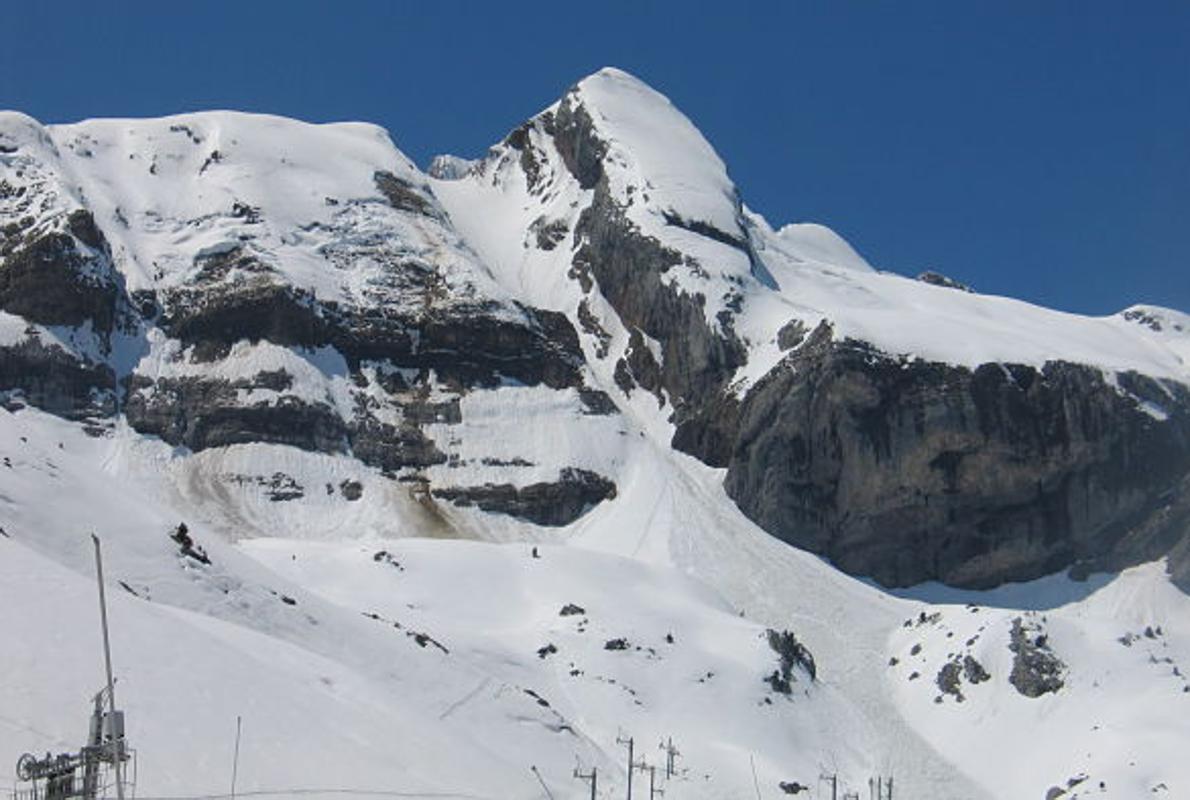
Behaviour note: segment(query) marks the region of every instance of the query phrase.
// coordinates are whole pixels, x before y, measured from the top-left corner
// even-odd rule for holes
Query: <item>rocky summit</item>
[[[1167,736],[1190,698],[1190,381],[1190,315],[1153,305],[1092,319],[984,294],[932,270],[914,278],[877,270],[830,228],[808,222],[774,226],[748,207],[710,143],[664,96],[622,70],[591,74],[474,160],[444,154],[422,171],[378,127],[225,112],[45,125],[18,112],[0,112],[0,602],[19,647],[0,656],[3,674],[24,676],[0,688],[0,745],[68,721],[21,687],[36,681],[38,652],[75,664],[55,626],[79,614],[91,529],[105,536],[128,637],[117,645],[149,665],[127,681],[142,727],[149,786],[176,796],[223,790],[224,782],[196,785],[166,741],[176,719],[156,705],[178,688],[170,669],[235,691],[201,688],[183,709],[203,764],[221,759],[225,721],[255,707],[272,751],[256,753],[266,788],[318,763],[352,776],[455,797],[517,797],[574,782],[575,758],[618,794],[628,779],[618,742],[631,734],[652,759],[657,742],[679,742],[685,772],[666,770],[672,798],[809,792],[826,769],[857,791],[895,773],[899,792],[923,798],[1186,794],[1185,736]],[[296,696],[321,722],[301,746],[289,740]],[[1041,754],[1029,739],[1042,714],[1059,731]],[[85,672],[63,668],[62,679],[85,695]]]

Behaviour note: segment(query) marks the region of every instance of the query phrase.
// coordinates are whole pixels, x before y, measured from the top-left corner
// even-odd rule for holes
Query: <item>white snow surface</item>
[[[61,420],[29,409],[0,413],[0,528],[0,621],[12,637],[0,654],[0,752],[68,748],[81,736],[88,698],[102,680],[88,533],[102,536],[111,598],[119,695],[138,754],[142,796],[225,791],[235,716],[245,717],[240,790],[332,788],[450,793],[473,797],[545,797],[528,768],[537,765],[555,797],[587,797],[570,773],[575,763],[600,770],[601,797],[621,796],[626,775],[617,736],[633,736],[649,764],[662,764],[656,742],[671,735],[682,752],[681,773],[664,786],[674,797],[750,797],[753,762],[763,794],[776,796],[780,780],[810,784],[812,797],[830,796],[818,774],[838,771],[844,787],[861,792],[871,775],[895,775],[898,791],[919,798],[1040,797],[1050,787],[1086,772],[1097,797],[1128,798],[1163,783],[1174,798],[1190,784],[1184,749],[1185,669],[1190,652],[1190,599],[1171,587],[1160,563],[1078,584],[1061,577],[985,593],[922,588],[897,597],[842,575],[818,559],[778,543],[742,517],[722,493],[720,473],[666,449],[630,423],[600,468],[616,478],[621,493],[565,529],[553,530],[444,505],[428,509],[399,485],[352,460],[268,445],[246,445],[189,455],[120,428],[97,440]],[[1007,629],[1020,616],[1044,616],[1053,649],[1067,665],[1066,690],[1036,699],[1023,698],[1008,683]],[[773,694],[763,680],[778,664],[763,638],[766,627],[793,630],[815,655],[818,681],[797,672],[791,697]],[[970,637],[992,680],[963,689],[966,701],[935,703],[934,673]],[[229,489],[217,474],[271,475],[280,470],[309,490],[301,501],[271,502],[250,481]],[[183,556],[168,535],[181,519],[213,561],[208,567]],[[318,488],[348,477],[364,484],[363,497],[354,503]],[[580,615],[559,615],[567,602],[583,607]],[[996,762],[1029,763],[1029,769],[1003,770]],[[624,652],[603,647],[618,637],[628,642]],[[1050,730],[1041,742],[1020,732]]]

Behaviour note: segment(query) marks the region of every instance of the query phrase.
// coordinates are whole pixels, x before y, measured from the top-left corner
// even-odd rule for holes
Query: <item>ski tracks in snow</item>
[[[446,708],[438,718],[440,721],[446,719],[456,711],[486,689],[492,682],[492,677],[485,677],[469,692],[461,698]]]

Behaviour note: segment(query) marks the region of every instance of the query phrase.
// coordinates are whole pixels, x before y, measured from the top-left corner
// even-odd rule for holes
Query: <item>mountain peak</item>
[[[672,105],[668,98],[639,77],[617,67],[606,66],[578,81],[573,88],[580,91],[587,90],[610,92],[636,93],[638,98],[645,101]]]
[[[738,228],[739,206],[737,191],[728,175],[725,164],[698,128],[664,95],[631,74],[614,67],[606,67],[578,82],[561,101],[560,107],[572,112],[581,108],[590,119],[593,135],[606,146],[602,161],[618,199],[626,202],[630,194],[640,191],[645,205],[661,214],[733,232]]]

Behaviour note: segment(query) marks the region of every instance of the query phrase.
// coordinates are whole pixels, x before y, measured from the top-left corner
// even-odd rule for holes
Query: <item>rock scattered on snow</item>
[[[1013,666],[1009,681],[1023,696],[1035,698],[1047,693],[1055,693],[1064,686],[1065,665],[1050,649],[1048,639],[1039,623],[1032,620],[1027,622],[1020,616],[1013,620],[1009,649],[1014,653]]]
[[[193,538],[189,533],[188,526],[182,521],[169,537],[178,544],[182,556],[187,557],[205,565],[210,565],[211,561],[205,551]]]

